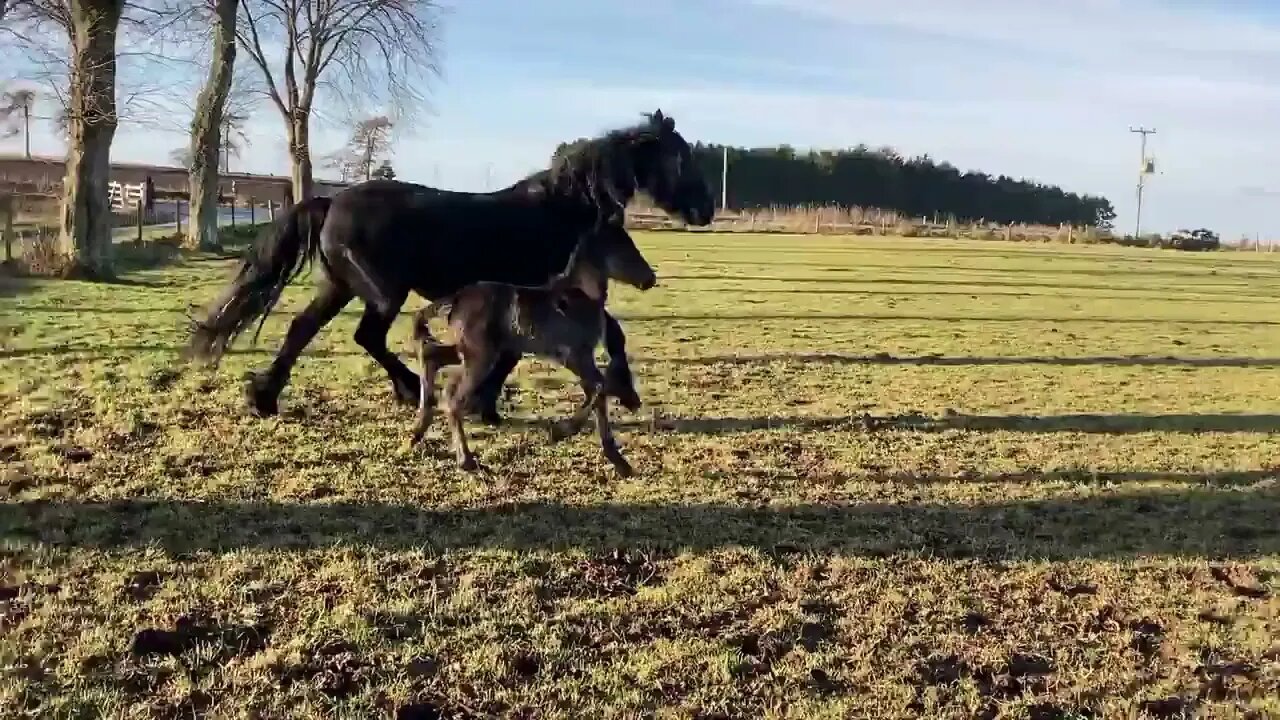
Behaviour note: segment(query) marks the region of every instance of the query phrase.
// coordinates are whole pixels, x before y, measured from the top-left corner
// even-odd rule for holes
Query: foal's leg
[[[594,402],[597,430],[603,453],[613,466],[618,474],[623,477],[629,477],[634,474],[634,470],[620,452],[613,434],[608,414],[607,398],[603,394],[599,394]]]
[[[642,402],[635,388],[632,374],[629,367],[625,344],[626,342],[625,334],[617,320],[606,309],[603,313],[604,319],[604,345],[610,359],[605,371],[605,385],[607,393],[618,399],[625,408],[632,412],[639,412]]]
[[[597,429],[603,453],[621,477],[629,477],[635,473],[623,456],[617,446],[608,417],[607,396],[604,390],[605,380],[589,351],[578,354],[565,366],[578,375],[581,384],[588,397],[587,401],[571,421],[579,430],[588,411],[593,409],[597,423]]]
[[[415,444],[420,441],[430,424],[434,408],[435,383],[441,368],[457,364],[460,360],[455,347],[436,343],[431,339],[420,341],[418,349],[420,364],[422,368],[421,383],[417,422],[414,427],[411,444]]]
[[[381,308],[372,303],[366,303],[365,311],[354,334],[355,341],[386,370],[392,382],[394,392],[398,400],[407,404],[418,404],[420,386],[419,377],[388,349],[386,340],[388,332],[407,296],[407,292],[390,299],[390,304]]]
[[[288,381],[293,366],[305,347],[316,335],[322,327],[332,320],[353,297],[349,290],[324,276],[317,293],[307,306],[291,321],[285,340],[267,371],[252,374],[246,388],[246,400],[251,410],[258,416],[275,415],[278,411],[278,396]]]
[[[465,348],[458,348],[461,354],[462,368],[461,376],[452,383],[446,402],[446,409],[459,468],[468,471],[473,471],[479,468],[478,462],[468,446],[463,421],[467,406],[473,394],[486,375],[491,369],[496,358],[490,350],[470,351]]]
[[[415,445],[420,442],[430,424],[434,403],[434,385],[439,368],[435,363],[431,355],[433,344],[430,339],[419,339],[417,353],[421,370],[420,378],[421,382],[417,419],[412,431],[410,444]]]
[[[606,397],[604,379],[595,363],[594,359],[588,349],[568,356],[562,364],[577,376],[585,397],[583,402],[570,418],[552,425],[550,431],[551,442],[557,442],[580,432],[597,399]]]

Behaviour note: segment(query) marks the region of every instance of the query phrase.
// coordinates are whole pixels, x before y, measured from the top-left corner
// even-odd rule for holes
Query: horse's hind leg
[[[252,375],[246,389],[246,398],[251,411],[260,416],[275,415],[278,411],[278,396],[288,381],[291,370],[304,348],[318,333],[322,327],[332,320],[353,297],[349,291],[326,277],[322,279],[319,291],[306,307],[291,322],[285,340],[268,370]]]
[[[474,395],[469,407],[469,412],[478,413],[481,420],[487,424],[495,426],[500,425],[504,419],[498,412],[497,407],[505,381],[521,359],[521,354],[514,352],[501,353],[492,369],[486,376]]]
[[[381,308],[372,303],[366,303],[366,308],[353,337],[356,342],[387,371],[392,383],[394,393],[399,400],[407,404],[418,404],[420,392],[420,384],[418,376],[399,359],[387,346],[387,334],[407,296],[407,292],[394,298],[389,298],[390,304]]]

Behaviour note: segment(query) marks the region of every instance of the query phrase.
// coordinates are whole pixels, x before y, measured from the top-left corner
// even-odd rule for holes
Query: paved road
[[[252,213],[248,207],[235,207],[234,218],[236,224],[251,224],[267,222],[270,216],[265,206],[257,207]],[[233,217],[231,208],[220,206],[218,214],[218,226],[231,226]],[[144,231],[152,231],[162,228],[176,229],[176,224],[172,221],[144,226]],[[189,208],[185,205],[181,207],[182,217],[182,225],[185,230],[189,222]],[[117,233],[128,232],[126,228],[118,228]],[[171,211],[172,207],[164,209],[162,205],[158,209]]]

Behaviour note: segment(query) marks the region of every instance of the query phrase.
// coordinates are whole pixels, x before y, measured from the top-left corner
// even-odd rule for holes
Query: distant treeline
[[[947,162],[936,162],[927,156],[905,158],[889,148],[871,149],[863,144],[848,150],[800,152],[786,145],[772,148],[729,148],[728,206],[733,209],[750,210],[780,206],[833,205],[891,210],[912,217],[950,216],[961,222],[987,221],[1004,224],[1068,225],[1109,229],[1116,213],[1107,198],[1066,192],[1059,187],[978,172],[962,172]],[[693,148],[698,163],[719,198],[721,186],[722,146],[698,144]],[[557,154],[578,143],[560,145]]]
[[[957,221],[1089,226],[1109,229],[1115,213],[1109,199],[1067,192],[1058,187],[979,172],[962,172],[947,162],[936,162],[927,156],[905,158],[888,148],[872,150],[863,145],[848,150],[799,152],[786,145],[774,148],[729,148],[728,206],[740,209],[753,209],[779,205],[837,205],[881,208],[913,216],[953,216]],[[709,180],[720,193],[722,146],[697,144],[694,155]]]

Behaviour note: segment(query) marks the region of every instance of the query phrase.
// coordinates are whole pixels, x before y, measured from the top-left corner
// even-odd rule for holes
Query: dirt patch
[[[579,598],[584,597],[605,598],[634,596],[641,587],[660,584],[664,579],[658,564],[660,559],[651,554],[638,551],[613,551],[592,556],[578,562],[566,573],[547,583],[545,592],[552,598],[558,597]]]
[[[366,614],[365,618],[384,638],[394,641],[400,641],[420,636],[425,625],[421,618],[404,613],[378,612]]]
[[[1220,702],[1230,699],[1248,700],[1258,694],[1260,690],[1258,686],[1259,669],[1247,662],[1221,659],[1212,651],[1202,651],[1202,664],[1196,668],[1195,673],[1200,681],[1199,699]]]
[[[1047,583],[1050,589],[1056,592],[1072,597],[1094,595],[1098,592],[1096,585],[1085,582],[1076,582],[1057,576],[1053,576],[1048,579]]]
[[[446,717],[443,710],[435,704],[427,702],[405,704],[397,709],[395,715],[396,720],[445,720]]]
[[[1129,647],[1137,652],[1149,661],[1157,657],[1164,643],[1165,632],[1162,625],[1145,618],[1126,624],[1133,634]]]
[[[144,601],[153,596],[163,582],[164,577],[161,573],[153,571],[146,571],[133,573],[126,581],[122,589],[122,593],[125,598],[139,602]]]
[[[1227,586],[1235,595],[1251,599],[1264,599],[1270,596],[1268,590],[1262,587],[1253,573],[1246,568],[1231,568],[1218,566],[1211,569],[1211,573],[1214,578]]]
[[[1195,706],[1191,701],[1177,696],[1171,696],[1166,698],[1145,701],[1140,704],[1140,711],[1146,716],[1154,720],[1183,720],[1194,716]]]
[[[172,630],[152,628],[142,630],[135,634],[129,652],[135,657],[164,656],[178,656],[190,651],[201,643],[217,643],[219,647],[218,657],[224,659],[236,656],[252,655],[266,648],[271,630],[265,626],[220,625],[203,619],[185,616],[179,618]]]
[[[968,635],[977,635],[992,624],[992,619],[980,612],[972,611],[965,614],[958,622]]]
[[[510,668],[512,673],[517,677],[523,680],[528,680],[534,678],[539,672],[541,668],[541,662],[535,653],[527,651],[515,653],[510,660]]]
[[[1097,717],[1097,712],[1087,708],[1065,708],[1055,704],[1046,702],[1032,705],[1028,707],[1028,720],[1087,720]]]
[[[348,697],[373,680],[374,669],[358,655],[354,647],[342,642],[332,642],[313,651],[304,663],[286,667],[278,670],[281,685],[286,688],[297,682],[306,682],[322,694],[334,699],[340,699]]]
[[[94,457],[93,452],[87,448],[75,445],[61,445],[55,448],[55,452],[63,458],[67,463],[76,464],[87,462]]]

